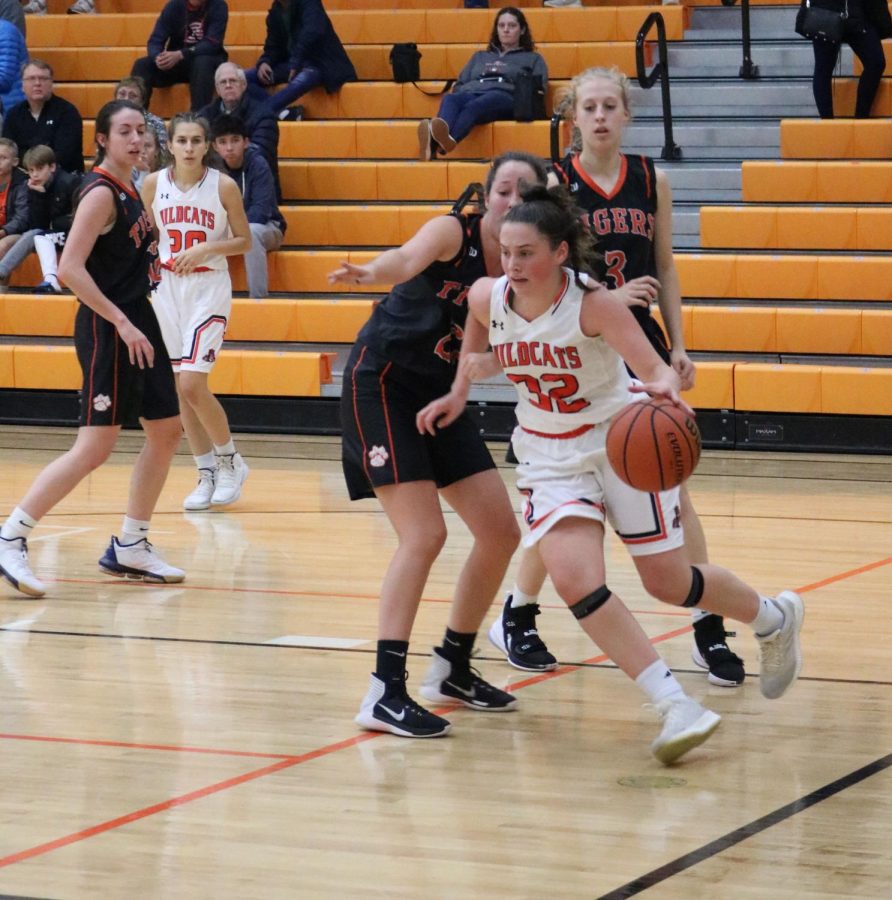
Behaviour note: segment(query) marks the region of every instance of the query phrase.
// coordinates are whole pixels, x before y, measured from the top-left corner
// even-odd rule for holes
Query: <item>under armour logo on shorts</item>
[[[109,409],[111,405],[111,399],[108,395],[102,394],[97,394],[92,401],[93,408],[97,411],[101,412]]]
[[[377,446],[373,445],[368,455],[371,466],[376,467],[383,467],[389,458],[389,455],[383,446]]]

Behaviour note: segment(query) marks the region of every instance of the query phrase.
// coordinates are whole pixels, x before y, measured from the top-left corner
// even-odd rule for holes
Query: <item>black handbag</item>
[[[842,43],[848,12],[847,0],[843,12],[827,9],[812,5],[811,0],[807,0],[797,16],[796,31],[811,40],[820,40],[831,43]]]
[[[546,118],[545,105],[545,93],[542,76],[533,74],[531,69],[526,68],[514,78],[514,117],[516,121],[527,122]]]
[[[398,83],[414,82],[420,79],[420,63],[421,55],[415,43],[395,43],[392,48],[389,56],[389,60],[392,68],[394,81]]]

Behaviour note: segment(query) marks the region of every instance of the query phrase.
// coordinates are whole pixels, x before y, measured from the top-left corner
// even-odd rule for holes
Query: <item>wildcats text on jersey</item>
[[[492,349],[504,369],[532,366],[559,369],[579,369],[582,364],[578,349],[574,346],[560,346],[538,341],[519,341],[492,345]]]
[[[191,205],[176,205],[160,208],[160,218],[164,226],[180,223],[197,225],[213,231],[215,225],[215,215],[213,211]]]

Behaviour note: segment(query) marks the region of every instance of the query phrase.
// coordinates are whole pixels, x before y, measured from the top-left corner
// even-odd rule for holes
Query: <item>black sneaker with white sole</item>
[[[432,662],[420,689],[420,693],[425,699],[440,702],[459,702],[472,709],[483,711],[503,712],[513,710],[517,702],[514,696],[493,686],[482,679],[477,671],[471,668],[469,663],[460,664],[452,663],[443,656],[439,648],[434,648]]]
[[[538,672],[555,670],[558,665],[556,658],[550,653],[538,633],[535,622],[540,611],[539,604],[529,604],[518,607],[512,607],[512,595],[508,594],[499,617],[492,624],[488,632],[488,637],[491,643],[506,655],[508,662],[514,667],[524,671]]]
[[[426,710],[409,697],[405,685],[407,674],[387,684],[373,672],[370,677],[369,689],[354,720],[359,725],[368,730],[385,732],[404,737],[419,738],[431,738],[445,736],[451,729],[451,724],[445,719]]]
[[[745,676],[744,664],[741,658],[731,651],[726,641],[727,637],[736,635],[725,630],[723,617],[715,615],[708,615],[694,622],[694,646],[692,652],[692,660],[697,666],[708,670],[708,681],[713,684],[726,687],[736,687],[743,683]]]

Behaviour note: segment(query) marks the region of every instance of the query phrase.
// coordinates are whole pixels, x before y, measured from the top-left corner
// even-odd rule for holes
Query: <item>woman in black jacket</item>
[[[885,68],[885,58],[881,40],[892,36],[892,22],[886,0],[821,0],[813,5],[847,15],[843,27],[842,41],[848,44],[862,63],[863,69],[858,85],[855,110],[855,118],[868,118]],[[842,43],[813,37],[815,65],[813,77],[813,93],[820,118],[833,118],[832,77]],[[796,21],[795,30],[806,38],[803,24],[807,0],[801,0],[801,5]]]
[[[320,0],[274,0],[267,15],[267,35],[262,53],[255,67],[245,72],[249,85],[262,88],[283,83],[287,84],[269,98],[270,106],[280,119],[299,119],[301,111],[297,106],[294,112],[287,109],[294,101],[313,88],[322,84],[330,94],[346,82],[357,80],[356,72],[340,41]]]

